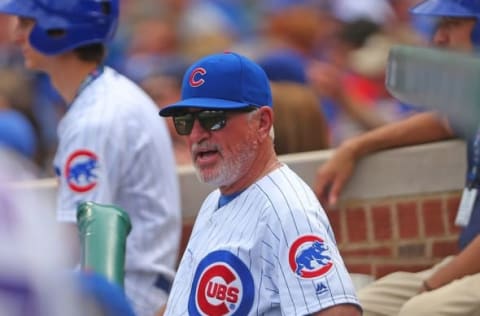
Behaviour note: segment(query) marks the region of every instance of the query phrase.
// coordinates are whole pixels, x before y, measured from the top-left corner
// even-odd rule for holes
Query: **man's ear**
[[[262,140],[267,137],[269,137],[273,124],[274,120],[274,113],[272,108],[268,106],[264,106],[260,108],[259,109],[260,113],[258,114],[260,115],[259,119],[258,134],[259,138]]]

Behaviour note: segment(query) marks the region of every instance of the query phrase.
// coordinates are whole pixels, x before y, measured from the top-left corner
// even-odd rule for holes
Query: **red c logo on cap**
[[[198,87],[204,84],[205,82],[206,81],[200,77],[203,76],[206,75],[207,71],[203,68],[201,67],[197,67],[199,68],[194,69],[191,74],[189,79],[189,83],[191,87]],[[199,77],[201,78],[199,80],[197,77]]]

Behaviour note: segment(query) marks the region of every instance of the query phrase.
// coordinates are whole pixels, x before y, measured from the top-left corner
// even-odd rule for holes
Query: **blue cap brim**
[[[189,98],[168,106],[159,111],[160,116],[166,117],[171,116],[178,112],[188,108],[196,108],[216,110],[232,110],[239,109],[251,106],[256,106],[260,107],[262,105],[256,105],[248,103],[237,102],[228,100],[211,98]]]
[[[436,0],[427,0],[417,5],[410,9],[410,13],[417,15],[424,15],[442,17],[442,16],[457,17],[472,17],[474,16],[470,10],[466,8],[454,1]]]

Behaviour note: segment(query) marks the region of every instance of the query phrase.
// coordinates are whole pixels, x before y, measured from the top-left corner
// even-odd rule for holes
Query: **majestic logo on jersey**
[[[254,296],[254,282],[248,267],[236,256],[230,252],[221,250],[209,254],[199,263],[194,277],[188,305],[189,315],[215,316],[234,315],[236,316],[247,315],[252,308]]]
[[[189,83],[191,87],[198,87],[204,84],[206,82],[205,81],[202,77],[206,75],[207,71],[203,68],[202,67],[198,67],[191,72],[189,79]]]
[[[98,168],[98,160],[97,156],[93,152],[86,150],[77,150],[70,155],[67,160],[64,173],[69,187],[76,192],[86,192],[92,189],[96,186],[97,182],[97,176],[94,171]]]
[[[317,236],[311,235],[306,235],[300,237],[294,241],[289,250],[289,264],[292,271],[299,276],[307,279],[320,277],[324,275],[332,268],[333,264],[329,255],[328,248],[322,239]]]
[[[317,295],[321,295],[328,292],[329,291],[327,287],[322,283],[320,283],[316,285],[316,293]]]

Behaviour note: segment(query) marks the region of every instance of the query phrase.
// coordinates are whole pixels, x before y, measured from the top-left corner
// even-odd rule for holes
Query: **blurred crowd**
[[[421,45],[428,40],[429,28],[428,21],[414,21],[408,11],[418,0],[193,0],[122,0],[120,25],[114,41],[109,48],[107,63],[143,87],[152,97],[160,108],[180,98],[180,89],[183,74],[192,61],[206,54],[224,51],[236,51],[257,61],[265,70],[272,84],[274,98],[276,147],[279,154],[333,148],[348,138],[384,124],[410,116],[415,110],[406,104],[401,104],[390,96],[384,85],[385,68],[389,50],[394,44]],[[67,109],[61,97],[55,92],[44,74],[27,72],[24,68],[21,55],[10,40],[8,16],[0,16],[0,143],[12,149],[33,162],[39,167],[40,176],[53,176],[51,160],[56,148],[56,129],[58,120]],[[172,130],[172,137],[178,164],[190,164],[190,158],[186,144]]]

